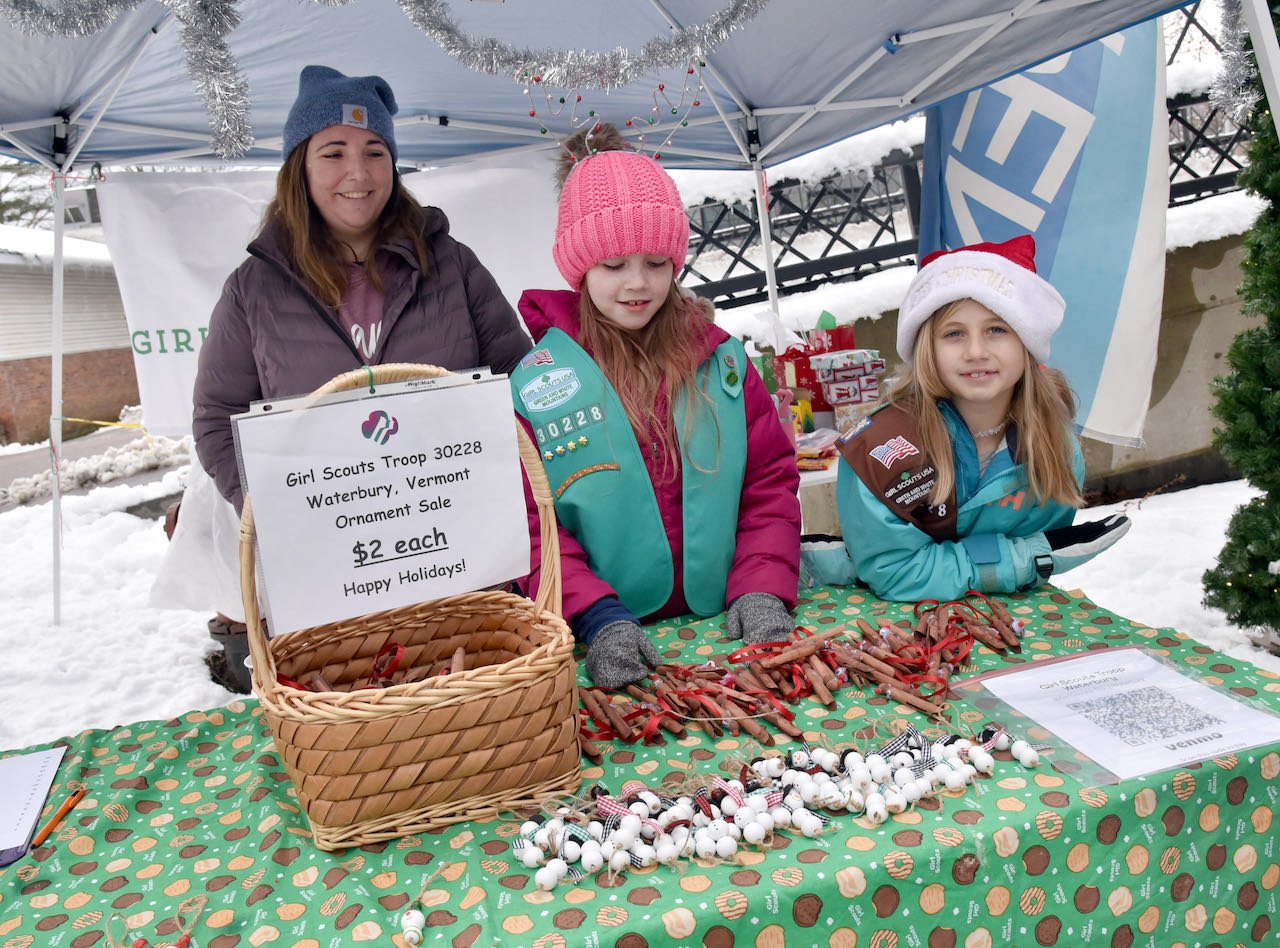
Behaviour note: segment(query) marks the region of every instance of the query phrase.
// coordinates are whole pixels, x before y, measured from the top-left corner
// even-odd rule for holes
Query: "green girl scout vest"
[[[673,560],[656,499],[639,445],[617,394],[590,356],[565,332],[552,328],[509,376],[517,412],[532,425],[552,490],[557,518],[582,545],[594,573],[612,586],[628,609],[641,618],[661,608],[671,596],[674,579]],[[687,398],[681,394],[673,413],[681,448],[684,595],[691,610],[706,617],[724,611],[727,580],[735,552],[738,508],[746,462],[746,424],[742,389],[747,360],[740,341],[730,338],[698,369],[698,379],[705,378],[714,424],[704,403],[696,406],[693,426],[686,432]]]

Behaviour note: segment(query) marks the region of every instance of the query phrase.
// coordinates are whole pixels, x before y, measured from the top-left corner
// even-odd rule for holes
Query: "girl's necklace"
[[[971,435],[975,440],[986,437],[993,436],[1000,433],[1007,426],[1007,419],[992,427],[977,431],[971,431]]]

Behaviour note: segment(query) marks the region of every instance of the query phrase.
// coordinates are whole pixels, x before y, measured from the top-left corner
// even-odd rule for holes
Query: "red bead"
[[[659,152],[655,152],[653,156],[655,160],[660,159],[661,155]]]
[[[665,90],[665,84],[663,83],[659,83],[658,87],[659,91],[661,91]]]
[[[536,83],[540,83],[541,79],[541,75],[535,75],[532,80]]]
[[[688,75],[693,75],[695,72],[694,68],[690,67],[689,67],[687,71]]]
[[[692,104],[693,104],[694,107],[700,106],[700,100],[694,100]]]
[[[579,102],[583,101],[582,100],[582,97],[579,95],[576,96],[576,101]]]
[[[627,119],[625,124],[629,127],[633,124],[631,119]]]
[[[528,114],[532,117],[536,115],[536,110],[530,110]]]

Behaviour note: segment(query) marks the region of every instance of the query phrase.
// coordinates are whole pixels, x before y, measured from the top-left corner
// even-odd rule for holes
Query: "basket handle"
[[[534,602],[536,607],[562,617],[562,593],[559,540],[552,495],[539,452],[519,422],[515,422],[519,456],[532,490],[539,516],[541,547],[541,578]],[[275,662],[264,635],[257,597],[254,548],[255,528],[250,499],[246,491],[242,510],[239,553],[241,586],[250,650],[255,671],[261,669],[267,681],[275,680]],[[447,369],[425,364],[390,363],[350,371],[334,377],[311,394],[313,401],[321,396],[367,385],[446,376],[452,374]]]

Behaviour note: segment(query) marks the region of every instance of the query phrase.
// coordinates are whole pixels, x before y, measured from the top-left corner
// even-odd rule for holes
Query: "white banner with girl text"
[[[179,437],[191,432],[192,398],[199,351],[207,332],[210,314],[230,273],[246,259],[246,247],[257,232],[265,209],[275,192],[275,170],[159,173],[114,172],[97,185],[105,235],[116,273],[129,330],[145,423],[151,433]],[[450,234],[474,250],[513,306],[525,288],[564,286],[550,254],[558,208],[547,154],[491,157],[403,176],[404,183],[422,204],[441,207],[449,218]]]

